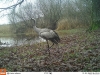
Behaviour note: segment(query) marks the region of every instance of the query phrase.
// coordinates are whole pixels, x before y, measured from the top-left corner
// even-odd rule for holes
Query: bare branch
[[[5,10],[15,8],[19,5],[21,5],[24,1],[25,0],[21,0],[21,1],[13,5],[9,6],[5,8],[0,8],[1,9],[0,13],[1,12]]]

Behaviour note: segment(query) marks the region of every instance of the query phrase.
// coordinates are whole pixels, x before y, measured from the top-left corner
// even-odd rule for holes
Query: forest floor
[[[50,57],[48,51],[46,54],[47,47],[46,43],[39,43],[31,45],[20,46],[4,48],[0,49],[0,68],[6,68],[8,72],[41,72],[48,72],[46,71],[53,72],[87,72],[92,72],[90,71],[96,72],[100,72],[100,30],[99,30],[89,33],[84,30],[85,29],[81,30],[82,29],[73,31],[75,30],[70,31],[72,30],[67,31],[67,30],[60,31],[58,32],[60,36],[61,40],[61,42],[59,44],[59,49],[56,45],[50,49]]]

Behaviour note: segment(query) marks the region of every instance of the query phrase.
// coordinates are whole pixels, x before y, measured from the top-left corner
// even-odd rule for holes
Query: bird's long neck
[[[38,34],[39,33],[41,29],[36,27],[37,26],[33,26],[34,32],[35,30]]]
[[[37,32],[39,34],[39,32],[41,31],[41,29],[36,27],[36,21],[33,19],[32,22],[34,25],[33,25],[33,28],[35,32]],[[34,22],[34,23],[33,22]]]

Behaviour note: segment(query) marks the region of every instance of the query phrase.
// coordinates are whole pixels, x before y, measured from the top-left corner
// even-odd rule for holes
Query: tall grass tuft
[[[65,29],[69,30],[68,29],[80,28],[84,26],[85,25],[82,25],[80,21],[76,19],[69,19],[71,20],[67,19],[63,19],[58,22],[58,26],[57,30],[67,30]]]

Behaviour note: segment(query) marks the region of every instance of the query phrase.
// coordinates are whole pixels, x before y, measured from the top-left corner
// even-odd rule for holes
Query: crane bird
[[[35,19],[31,18],[31,23],[33,24],[33,28],[36,33],[41,37],[46,40],[49,53],[50,56],[50,50],[49,50],[55,43],[57,46],[60,41],[60,39],[57,33],[53,30],[46,28],[42,28],[44,29],[38,28],[36,27],[36,23]],[[49,45],[48,40],[52,42],[52,44],[50,48]]]

